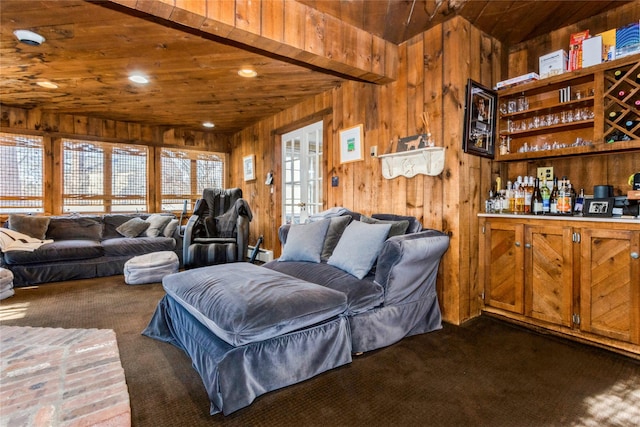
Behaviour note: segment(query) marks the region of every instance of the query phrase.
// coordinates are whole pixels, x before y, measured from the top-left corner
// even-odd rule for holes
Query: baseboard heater
[[[265,263],[273,260],[273,251],[269,250],[261,249],[259,249],[256,258],[256,260],[260,261]],[[253,251],[255,247],[250,245],[247,250],[247,258],[250,258]]]

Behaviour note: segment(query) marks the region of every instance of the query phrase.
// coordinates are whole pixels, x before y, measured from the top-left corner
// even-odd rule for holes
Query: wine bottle
[[[622,79],[623,74],[622,70],[616,70],[613,75],[614,75],[615,80],[620,80],[621,77]]]
[[[533,192],[531,196],[531,201],[530,210],[532,214],[537,215],[541,215],[544,213],[543,208],[543,198],[539,187],[540,183],[539,178],[535,178],[535,184],[534,182]]]
[[[640,83],[640,73],[637,73],[636,76],[635,81],[636,83]]]
[[[617,93],[617,97],[620,99],[624,99],[627,93],[625,90],[619,90]]]
[[[611,121],[615,121],[616,118],[620,116],[621,112],[619,111],[610,111],[608,115],[608,119]]]
[[[543,179],[543,183],[540,189],[542,200],[542,206],[543,214],[549,214],[550,210],[550,191],[548,187],[546,177]]]
[[[625,123],[625,128],[630,131],[631,130],[635,127],[636,123],[635,121],[631,120],[627,120]]]
[[[553,187],[550,196],[550,214],[554,215],[558,213],[557,207],[558,197],[558,178],[554,176]]]

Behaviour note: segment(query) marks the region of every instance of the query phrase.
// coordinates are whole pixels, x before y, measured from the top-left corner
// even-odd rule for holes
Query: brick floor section
[[[66,427],[95,426],[131,426],[131,416],[129,396],[124,373],[120,361],[115,332],[111,330],[97,329],[70,329],[0,326],[0,426],[62,426]]]

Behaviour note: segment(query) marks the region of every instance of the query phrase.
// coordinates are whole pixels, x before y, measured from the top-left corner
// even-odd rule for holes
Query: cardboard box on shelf
[[[640,22],[635,22],[622,27],[621,27],[616,30],[616,58],[619,58],[640,52]]]
[[[514,86],[532,81],[539,80],[540,76],[535,72],[531,72],[524,75],[501,81],[497,83],[495,89],[505,89]]]
[[[583,46],[582,48],[583,41],[589,37],[589,30],[585,30],[577,33],[571,34],[569,43],[570,47],[568,62],[568,71],[573,71],[582,68]]]
[[[583,68],[602,63],[602,53],[603,51],[602,36],[598,35],[586,39],[583,41],[582,46],[583,53],[582,54],[582,66]]]
[[[616,59],[616,55],[615,51],[616,47],[616,28],[605,31],[599,34],[602,38],[602,62],[610,61]]]
[[[566,50],[558,50],[539,57],[539,74],[540,78],[546,78],[552,76],[561,74],[567,71],[567,66],[568,56]]]

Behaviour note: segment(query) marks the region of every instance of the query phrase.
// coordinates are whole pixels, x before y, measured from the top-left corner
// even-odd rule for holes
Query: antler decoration
[[[421,116],[421,118],[424,124],[425,130],[427,137],[426,145],[430,147],[433,147],[434,145],[433,141],[431,137],[432,135],[430,131],[430,125],[429,116],[428,112],[423,112]]]

